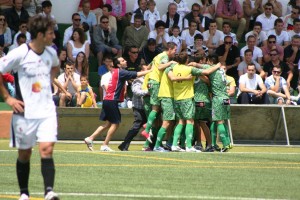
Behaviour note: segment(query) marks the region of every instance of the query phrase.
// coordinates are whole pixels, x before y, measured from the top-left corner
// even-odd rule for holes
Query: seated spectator
[[[179,13],[177,11],[177,5],[174,3],[170,3],[168,6],[168,11],[167,13],[163,15],[161,19],[166,23],[166,28],[165,30],[171,37],[172,33],[172,27],[178,26],[180,30],[181,33],[182,29],[182,23],[183,19]]]
[[[214,19],[215,17],[215,6],[217,3],[217,1],[215,0],[201,0],[200,3],[201,8],[202,6],[201,10],[201,14],[204,16],[208,17],[210,19]]]
[[[207,17],[202,16],[200,12],[201,12],[201,8],[199,4],[198,3],[194,3],[192,6],[192,11],[189,13],[184,17],[184,21],[183,28],[186,29],[190,27],[190,22],[193,21],[196,23],[196,30],[203,32],[209,28],[209,23],[210,19]]]
[[[300,37],[300,19],[295,19],[293,23],[293,30],[289,31],[288,32],[290,38],[291,38],[295,35],[299,35]]]
[[[278,17],[282,17],[282,5],[280,1],[272,0],[267,0],[267,3],[269,3],[273,5],[273,14],[277,16]]]
[[[228,22],[223,22],[222,30],[224,35],[224,39],[226,36],[230,36],[233,40],[233,45],[238,46],[238,42],[236,36],[236,34],[231,32],[232,28],[231,29],[231,24]]]
[[[238,73],[237,68],[241,61],[238,47],[234,46],[233,44],[233,40],[231,36],[225,36],[224,40],[224,44],[220,45],[216,50],[216,54],[218,55],[218,59],[222,64],[226,66],[226,73],[234,78],[237,83],[238,79]]]
[[[142,14],[143,17],[145,12],[147,9],[147,1],[145,0],[138,0],[138,5],[139,7],[134,11],[130,22],[131,22],[132,25],[134,22],[134,17],[137,13]],[[143,25],[145,25],[145,23],[143,20]]]
[[[147,29],[148,27],[149,32],[153,31],[155,29],[155,25],[158,20],[160,20],[160,14],[158,10],[155,10],[156,4],[157,3],[153,0],[149,0],[147,3],[147,8],[148,8],[144,13],[144,19]]]
[[[105,74],[111,70],[111,68],[113,61],[112,57],[108,54],[104,57],[104,62],[103,62],[104,64],[98,67],[98,71],[99,79],[102,83],[103,75]],[[99,97],[100,101],[102,101],[104,96],[103,89],[99,81]]]
[[[124,53],[126,53],[127,52],[129,47],[132,46],[136,46],[139,48],[139,52],[147,43],[147,40],[149,33],[148,29],[144,26],[142,26],[143,18],[144,17],[140,14],[136,14],[134,17],[134,22],[132,26],[127,26],[123,34],[122,41],[122,45],[124,49]]]
[[[158,55],[158,54],[162,52],[156,47],[156,40],[152,38],[150,38],[149,40],[148,38],[147,45],[144,46],[140,52],[141,57],[144,59],[146,65],[148,65],[152,62],[154,57]]]
[[[4,50],[3,50],[6,54],[8,51],[9,46],[12,44],[12,35],[11,30],[8,26],[6,20],[6,18],[3,13],[2,15],[0,12],[0,45],[3,46]]]
[[[77,90],[80,85],[80,75],[74,72],[74,66],[72,63],[68,62],[66,65],[65,70],[65,72],[58,76],[58,81],[66,91],[72,95],[72,99],[68,99],[66,94],[62,92],[59,93],[59,106],[62,107],[66,107],[66,105],[70,107],[75,107],[76,105],[76,101],[77,97],[76,96]]]
[[[240,93],[238,96],[238,103],[241,104],[269,104],[268,97],[266,94],[267,90],[261,77],[257,74],[256,73],[256,68],[254,64],[255,63],[251,63],[247,65],[247,73],[244,74],[240,76],[239,83],[239,87]]]
[[[209,54],[213,54],[219,46],[223,44],[224,39],[224,35],[222,31],[217,30],[217,25],[215,20],[211,20],[209,24],[209,30],[203,32],[204,43],[209,49]]]
[[[45,0],[23,0],[23,5],[24,9],[28,12],[29,16],[32,17],[42,12],[42,5],[41,5]],[[49,0],[46,0],[47,1]]]
[[[86,75],[81,75],[80,78],[80,83],[81,83],[79,87],[78,86],[77,101],[77,107],[87,108],[92,107],[97,108],[97,103],[96,103],[94,94],[93,90],[91,86],[89,86],[88,79]]]
[[[85,53],[81,51],[81,52],[78,53],[76,57],[75,64],[75,73],[79,74],[80,75],[86,75],[88,78],[89,72],[89,66],[87,57]]]
[[[264,6],[264,13],[263,13],[258,16],[257,15],[256,21],[261,22],[262,24],[262,30],[266,32],[267,35],[268,33],[268,31],[272,30],[274,27],[275,20],[278,18],[276,15],[272,14],[273,10],[273,5],[270,3],[266,3]]]
[[[17,39],[18,35],[22,33],[25,34],[26,38],[26,41],[24,42],[29,43],[31,40],[31,36],[29,32],[27,30],[27,21],[21,21],[20,23],[19,30],[15,35],[13,41],[13,45],[17,45]]]
[[[204,57],[208,56],[208,48],[204,45],[203,44],[203,36],[200,34],[196,34],[194,38],[194,44],[187,47],[187,53],[192,60],[194,60],[194,57],[195,55],[206,56]]]
[[[275,35],[269,35],[267,41],[267,45],[266,45],[261,48],[263,55],[263,62],[266,63],[270,62],[271,61],[271,57],[270,54],[271,50],[277,50],[278,54],[279,54],[278,57],[280,61],[283,61],[284,52],[284,48],[280,45],[279,46],[276,42],[277,39]]]
[[[156,44],[158,48],[162,50],[167,47],[167,43],[169,42],[169,37],[168,33],[165,32],[165,22],[164,22],[161,20],[160,20],[156,22],[155,26],[155,30],[150,32],[148,38],[148,39],[152,38],[156,40]]]
[[[64,72],[66,63],[67,61],[67,53],[66,49],[61,48],[61,50],[60,48],[58,52],[58,56],[60,63],[59,61],[60,65],[59,66],[60,70],[58,75],[62,74]]]
[[[270,58],[270,61],[264,64],[263,70],[265,71],[266,77],[271,75],[274,66],[280,66],[282,70],[281,71],[281,75],[286,81],[288,78],[288,74],[293,72],[289,72],[290,70],[286,63],[279,59],[279,53],[278,49],[273,48],[275,49],[270,50],[269,54]]]
[[[265,78],[265,73],[262,68],[260,64],[253,60],[253,51],[250,49],[246,49],[244,53],[244,59],[238,66],[238,72],[239,76],[243,75],[243,74],[247,73],[247,66],[252,63],[255,65],[255,71],[259,73],[260,77]]]
[[[96,16],[97,19],[101,14],[102,16],[102,10],[101,10],[103,6],[103,0],[89,0],[90,4],[90,9]],[[78,7],[78,11],[82,11],[83,9],[83,2],[86,0],[80,0],[79,6]]]
[[[107,16],[109,20],[109,27],[113,28],[116,32],[117,30],[117,22],[116,17],[115,17],[111,14],[112,10],[112,6],[108,4],[104,4],[102,10],[102,14],[97,21],[99,22],[98,24],[100,24],[100,20],[101,17],[103,16]]]
[[[243,12],[238,0],[219,0],[216,7],[216,19],[218,30],[222,30],[223,21],[224,22],[230,22],[232,27],[237,28],[237,32],[236,33],[238,42],[240,40],[245,31],[246,24],[246,20],[243,16]]]
[[[119,42],[116,35],[116,31],[112,28],[109,28],[109,21],[107,16],[102,16],[100,19],[100,24],[96,26],[95,30],[93,32],[93,37],[95,45],[95,50],[97,57],[98,61],[98,65],[99,67],[102,63],[102,59],[104,54],[109,53],[111,53],[116,56],[121,56],[122,54],[122,48],[119,44]]]
[[[284,48],[290,44],[290,40],[289,36],[287,32],[283,30],[283,20],[281,18],[277,18],[279,19],[276,19],[274,25],[274,29],[269,31],[268,34],[269,35],[275,35],[276,37],[276,43]]]
[[[253,26],[253,30],[249,32],[245,35],[245,41],[247,41],[248,36],[253,35],[256,39],[256,46],[261,47],[261,46],[265,46],[267,44],[266,40],[267,42],[267,34],[263,31],[262,30],[262,23],[257,21],[256,21]]]
[[[171,4],[175,4],[177,7],[177,11],[179,15],[180,15],[182,19],[190,12],[190,8],[189,10],[188,5],[186,1],[187,0],[169,0],[169,5]]]
[[[282,76],[281,78],[281,68],[278,66],[274,66],[272,71],[272,75],[266,78],[265,83],[267,89],[267,93],[269,97],[269,100],[271,104],[281,104],[281,105],[285,103],[289,105],[291,102],[289,89],[288,89],[286,81]]]
[[[300,7],[298,6],[296,6],[292,8],[292,10],[291,14],[289,14],[283,17],[284,26],[284,30],[289,31],[295,30],[294,29],[294,21],[295,19],[299,19],[300,15]]]
[[[131,46],[129,49],[128,54],[129,56],[124,59],[127,61],[127,66],[126,70],[129,71],[133,71],[137,72],[141,70],[141,66],[146,63],[145,62],[141,56],[139,54],[138,47],[134,46]]]
[[[84,52],[87,58],[89,57],[90,46],[88,42],[85,38],[85,36],[84,31],[80,28],[75,28],[71,37],[67,44],[67,50],[68,60],[72,61],[74,64],[78,53],[80,52]]]
[[[294,7],[299,6],[300,8],[300,0],[289,0],[288,4],[287,5],[286,14],[285,15],[291,14],[293,6]]]
[[[183,43],[181,36],[179,35],[180,33],[180,29],[179,27],[175,25],[176,26],[173,26],[171,30],[172,30],[172,36],[169,37],[169,42],[174,42],[177,46],[176,54],[179,54],[181,52],[182,48],[182,41]]]
[[[182,48],[183,50],[187,49],[187,47],[194,44],[194,38],[196,34],[201,34],[201,32],[197,30],[197,23],[193,20],[192,19],[189,23],[189,28],[185,30],[183,30],[181,34],[182,42]]]
[[[243,5],[244,17],[246,20],[246,25],[245,30],[246,32],[253,29],[255,21],[256,21],[257,16],[263,13],[263,11],[262,0],[245,0],[244,2],[243,0]]]
[[[97,25],[97,21],[95,13],[94,14],[91,10],[91,5],[89,0],[85,0],[81,2],[82,4],[81,3],[82,7],[82,10],[78,12],[79,16],[80,14],[81,22],[86,22],[89,26],[89,27],[91,30],[91,32],[96,25]]]
[[[6,20],[8,25],[11,30],[12,36],[16,33],[18,32],[19,28],[20,20],[28,21],[29,20],[29,16],[28,12],[24,9],[23,4],[23,0],[13,0],[13,7],[7,10],[6,13]]]
[[[13,1],[11,0],[0,0],[0,10],[4,12],[4,13],[9,9],[13,7]]]
[[[66,29],[64,33],[63,46],[64,47],[66,48],[67,43],[70,39],[73,33],[73,30],[77,28],[81,28],[82,27],[81,23],[81,19],[79,14],[78,13],[74,13],[72,16],[72,25]],[[86,33],[87,40],[89,44],[91,44],[91,40],[89,31],[84,32]]]
[[[26,40],[26,35],[22,33],[18,34],[18,35],[16,39],[16,43],[12,44],[14,45],[9,46],[9,51],[10,51],[16,48],[22,44],[26,43],[27,39]]]
[[[263,56],[262,51],[260,48],[255,46],[256,44],[256,39],[253,35],[249,35],[251,36],[248,36],[247,41],[247,45],[240,50],[240,55],[243,61],[244,59],[244,52],[248,49],[252,50],[253,54],[252,60],[258,62],[261,66],[262,64],[262,60]]]

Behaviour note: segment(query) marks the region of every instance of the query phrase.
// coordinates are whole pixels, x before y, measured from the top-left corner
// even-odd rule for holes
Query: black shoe
[[[230,148],[229,146],[226,146],[222,148],[221,151],[222,152],[228,152]]]
[[[205,152],[214,152],[215,150],[211,145],[207,145],[205,149]]]
[[[128,145],[127,145],[123,143],[121,143],[118,147],[119,150],[122,151],[128,151]]]
[[[212,146],[214,150],[215,151],[219,151],[220,153],[221,149],[217,144],[213,146]]]

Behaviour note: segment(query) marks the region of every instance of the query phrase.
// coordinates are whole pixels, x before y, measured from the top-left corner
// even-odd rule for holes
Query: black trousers
[[[237,101],[238,101],[239,104],[269,104],[269,99],[265,92],[262,97],[257,98],[254,94],[252,95],[248,94],[250,93],[242,92],[239,96]]]
[[[124,140],[119,147],[122,150],[128,150],[128,148],[130,144],[133,139],[138,133],[140,129],[147,121],[147,117],[144,109],[138,109],[133,107],[134,121],[132,127],[128,132]]]

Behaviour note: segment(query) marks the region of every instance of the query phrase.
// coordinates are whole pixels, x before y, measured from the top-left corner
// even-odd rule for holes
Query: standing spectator
[[[138,0],[138,6],[139,6],[133,13],[131,20],[131,24],[134,23],[134,17],[137,13],[142,14],[143,17],[144,15],[144,14],[147,9],[147,1],[145,0]],[[145,25],[145,23],[143,20],[143,25]]]
[[[295,35],[299,35],[300,37],[300,19],[294,19],[293,26],[293,30],[289,31],[288,32],[290,38],[291,38]]]
[[[196,22],[196,30],[203,32],[208,29],[209,25],[210,18],[202,16],[200,12],[201,7],[200,6],[198,3],[194,3],[192,6],[192,11],[189,13],[184,17],[184,21],[183,28],[186,29],[190,27],[190,22],[192,21]]]
[[[288,45],[290,44],[290,39],[288,34],[286,30],[285,32],[283,29],[284,23],[283,25],[283,20],[280,18],[279,18],[275,20],[274,26],[274,30],[270,30],[268,33],[268,35],[275,35],[276,37],[276,43],[284,48]]]
[[[253,54],[253,58],[252,59],[257,62],[261,65],[262,65],[262,60],[263,56],[262,51],[260,48],[255,46],[256,44],[256,39],[253,35],[249,35],[251,36],[248,36],[247,41],[247,45],[240,50],[240,55],[243,61],[244,59],[244,52],[248,49],[252,50]]]
[[[152,38],[150,38],[149,40],[148,38],[147,45],[144,46],[140,52],[141,56],[144,60],[146,65],[148,65],[153,61],[154,57],[158,55],[158,54],[162,52],[156,47],[156,40]]]
[[[88,60],[86,54],[82,51],[78,53],[75,60],[75,73],[79,74],[80,75],[84,75],[88,77],[89,73],[89,67]]]
[[[202,7],[201,12],[202,15],[208,17],[210,19],[214,19],[215,17],[215,6],[217,3],[217,1],[215,0],[201,0],[200,5]]]
[[[264,13],[263,13],[258,16],[257,15],[256,21],[261,22],[262,24],[262,30],[266,32],[267,35],[268,33],[268,31],[272,30],[274,27],[275,20],[278,18],[276,15],[272,14],[273,12],[273,5],[270,3],[266,3],[264,6]]]
[[[243,0],[243,5],[244,17],[246,20],[246,25],[245,30],[248,31],[253,29],[255,21],[256,21],[257,16],[264,12],[263,11],[262,0],[245,0],[244,2]]]
[[[216,19],[218,30],[222,30],[223,21],[224,22],[230,22],[232,27],[237,28],[237,40],[239,41],[244,33],[245,31],[246,24],[246,20],[243,16],[243,12],[238,0],[219,0],[216,9]]]
[[[181,16],[182,20],[190,11],[187,4],[186,0],[169,0],[169,6],[170,4],[174,4],[177,6],[177,10],[178,14]]]
[[[296,6],[292,8],[292,10],[291,14],[287,15],[283,17],[284,26],[284,30],[289,31],[294,30],[294,21],[295,19],[299,19],[300,15],[300,7],[298,6]]]
[[[56,82],[54,78],[59,62],[55,51],[50,46],[54,37],[54,22],[41,16],[37,16],[30,21],[29,28],[33,40],[29,43],[30,48],[24,44],[19,47],[0,60],[0,93],[4,100],[14,111],[12,123],[12,132],[14,132],[11,139],[11,147],[17,147],[18,151],[18,158],[16,164],[17,179],[19,184],[20,192],[20,199],[29,199],[29,190],[28,186],[30,171],[30,161],[32,153],[32,148],[39,142],[38,150],[40,154],[41,170],[43,181],[45,199],[59,199],[58,195],[53,192],[55,175],[55,168],[53,158],[54,145],[57,140],[57,116],[51,93],[51,81]],[[16,82],[18,90],[16,90],[16,98],[11,97],[3,85],[2,74],[12,70],[18,78]],[[30,71],[24,69],[30,67]]]
[[[253,35],[256,39],[256,46],[261,47],[261,46],[265,46],[267,44],[266,40],[267,42],[267,34],[263,31],[262,30],[262,23],[258,21],[256,21],[253,26],[253,30],[247,33],[246,32],[245,39],[246,42],[249,35]]]
[[[253,60],[253,51],[250,49],[246,49],[244,53],[244,59],[238,66],[238,75],[240,76],[246,73],[247,73],[247,66],[252,63],[254,64],[256,69],[255,71],[259,73],[259,75],[263,78],[265,78],[265,74],[260,64]]]
[[[276,0],[267,0],[267,3],[269,3],[273,5],[273,14],[277,16],[278,17],[282,17],[282,6],[281,2],[280,2]]]
[[[241,93],[238,96],[238,103],[241,104],[265,104],[269,103],[268,101],[268,97],[266,94],[267,89],[266,88],[262,79],[257,73],[256,75],[256,69],[255,64],[251,63],[247,65],[247,73],[244,74],[240,76],[239,83],[239,89]]]
[[[97,25],[97,21],[95,13],[94,14],[91,10],[91,7],[90,0],[84,0],[82,3],[82,11],[79,11],[78,14],[79,14],[81,19],[81,23],[84,22],[86,22],[88,24],[91,31],[92,33],[93,28]]]
[[[85,38],[84,31],[80,28],[75,28],[71,37],[67,44],[67,49],[68,59],[74,63],[78,53],[80,52],[84,52],[87,58],[89,57],[90,46],[87,40],[85,40]]]
[[[291,40],[291,44],[284,49],[284,60],[288,65],[290,69],[293,73],[291,73],[290,72],[289,77],[287,80],[288,85],[289,89],[290,87],[296,90],[298,85],[298,79],[299,75],[298,64],[300,57],[300,36],[298,35],[294,35]]]
[[[281,75],[286,81],[288,78],[289,73],[292,73],[289,68],[287,64],[281,60],[280,61],[279,53],[278,49],[271,49],[269,52],[270,61],[264,64],[263,69],[265,72],[265,77],[270,76],[272,73],[273,67],[276,66],[280,66],[282,70],[280,71],[282,72]]]
[[[209,54],[213,54],[219,46],[223,44],[224,39],[224,35],[222,31],[217,30],[217,24],[215,20],[211,20],[209,24],[209,30],[203,32],[204,43],[209,49]]]
[[[99,67],[102,63],[103,55],[107,53],[111,53],[114,55],[121,56],[122,52],[122,48],[119,44],[119,42],[116,35],[116,31],[112,28],[110,28],[108,24],[109,20],[107,16],[102,16],[100,19],[100,24],[96,26],[95,30],[93,32],[93,37],[95,45],[95,50],[97,57],[98,61],[98,65]]]
[[[112,72],[112,77],[107,89],[107,93],[104,99],[102,109],[100,116],[101,120],[105,121],[105,124],[98,127],[92,135],[84,139],[85,142],[90,150],[93,150],[93,145],[92,143],[96,136],[108,129],[107,135],[103,144],[100,149],[102,151],[113,151],[108,145],[113,135],[117,130],[121,121],[121,115],[118,107],[118,103],[124,101],[124,97],[125,81],[131,79],[138,77],[143,76],[151,71],[147,70],[142,72],[132,72],[124,70],[127,66],[126,60],[121,57],[114,59],[114,68]]]
[[[66,47],[67,43],[70,39],[73,33],[73,30],[77,28],[81,28],[81,19],[79,14],[78,13],[74,13],[72,16],[72,25],[65,30],[64,35],[63,43],[63,47]],[[85,32],[86,34],[88,43],[91,44],[91,40],[89,31]]]
[[[159,14],[158,10],[155,10],[156,4],[157,3],[153,0],[149,0],[147,3],[147,5],[148,9],[144,12],[144,19],[147,29],[148,27],[149,32],[153,31],[155,29],[155,25],[158,20],[160,20],[160,12]]]
[[[231,24],[228,22],[223,22],[222,29],[224,35],[224,39],[226,36],[230,36],[233,40],[233,45],[238,46],[238,42],[237,39],[236,34],[231,32],[232,28],[231,29]]]
[[[182,42],[182,48],[183,50],[187,49],[187,47],[194,44],[194,38],[196,34],[201,34],[201,32],[197,30],[197,22],[196,22],[193,20],[192,19],[189,23],[189,28],[185,30],[183,30],[181,34]]]
[[[112,6],[108,4],[104,4],[102,10],[102,14],[97,21],[99,21],[99,25],[100,24],[100,20],[101,16],[107,16],[109,20],[109,27],[115,29],[116,32],[117,30],[117,22],[116,17],[115,17],[111,14],[112,12]]]
[[[172,35],[172,31],[173,27],[178,26],[181,33],[182,27],[182,23],[183,19],[179,13],[177,11],[177,5],[174,3],[170,3],[168,6],[168,12],[166,14],[162,15],[162,22],[163,20],[166,24],[166,28],[165,30],[170,36]]]
[[[3,51],[7,53],[8,51],[9,46],[12,44],[12,35],[11,30],[8,26],[6,21],[6,17],[2,14],[0,12],[0,45],[4,48]]]
[[[290,94],[289,90],[287,86],[286,80],[282,77],[281,76],[281,67],[279,66],[274,66],[272,71],[272,75],[266,78],[265,83],[267,89],[267,93],[269,97],[269,100],[271,104],[281,104],[281,105],[285,103],[288,105],[291,103]]]
[[[263,63],[267,63],[272,60],[270,54],[271,50],[277,50],[278,54],[279,54],[278,57],[280,61],[283,61],[284,53],[284,48],[280,45],[278,45],[276,41],[277,39],[275,35],[269,35],[267,41],[267,45],[266,45],[262,47],[261,48],[263,56]]]
[[[18,32],[20,21],[21,19],[27,21],[28,21],[29,17],[29,15],[27,11],[23,8],[23,0],[13,0],[13,7],[7,10],[6,14],[6,18],[8,25],[11,30],[12,36],[16,33]]]
[[[134,21],[133,26],[127,26],[123,34],[122,41],[122,45],[124,49],[124,53],[126,53],[128,48],[128,47],[133,46],[133,45],[138,47],[139,48],[139,52],[147,43],[147,38],[149,34],[149,33],[148,29],[144,26],[142,26],[143,18],[142,14],[139,14],[139,13],[134,16]]]
[[[148,39],[152,38],[156,40],[156,44],[158,48],[162,50],[167,47],[167,43],[169,42],[169,37],[168,33],[165,32],[165,22],[164,22],[161,20],[160,20],[156,22],[155,26],[155,30],[151,31],[149,34]]]
[[[234,45],[233,44],[233,38],[230,36],[225,36],[224,40],[224,44],[220,45],[216,50],[216,54],[218,55],[218,59],[222,64],[226,66],[226,71],[227,75],[232,76],[235,80],[237,83],[238,79],[238,73],[237,68],[241,61],[240,58],[239,49]]]

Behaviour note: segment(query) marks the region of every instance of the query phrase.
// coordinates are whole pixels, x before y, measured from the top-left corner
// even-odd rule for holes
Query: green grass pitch
[[[69,144],[57,143],[54,154],[56,170],[55,190],[63,200],[76,199],[106,199],[110,200],[115,199],[225,199],[300,199],[300,147],[234,147],[229,153],[167,153],[145,152],[140,151],[143,145],[132,145],[129,152],[112,152],[88,151],[85,144]],[[18,186],[15,171],[15,165],[17,153],[14,149],[8,148],[8,140],[0,140],[0,199],[18,199]],[[43,199],[43,186],[40,168],[40,160],[36,146],[33,153],[29,186],[32,200],[38,200]],[[99,149],[100,144],[96,144],[95,149]],[[117,145],[112,145],[112,149],[117,149]]]

